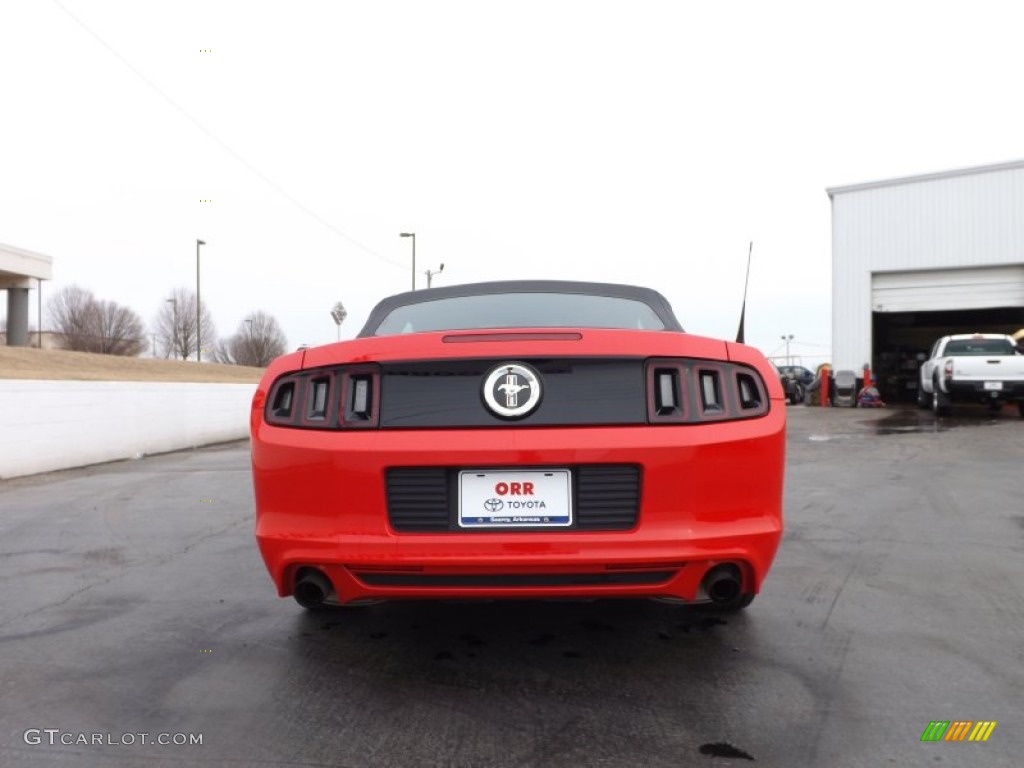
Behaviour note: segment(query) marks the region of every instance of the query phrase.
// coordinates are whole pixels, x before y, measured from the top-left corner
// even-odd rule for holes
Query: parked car
[[[629,286],[561,281],[511,281],[420,290],[383,299],[372,312],[357,339],[288,354],[272,362],[257,388],[250,416],[258,546],[280,597],[292,595],[305,608],[389,599],[655,597],[734,610],[747,606],[763,584],[781,539],[786,409],[777,373],[759,351],[745,345],[686,334],[665,299],[653,290]]]
[[[814,381],[815,373],[804,366],[792,365],[784,365],[782,366],[777,366],[780,374],[794,376],[806,388]]]
[[[782,385],[787,404],[799,404],[804,402],[806,391],[806,386],[798,376],[793,372],[784,373],[778,368],[780,381]]]
[[[919,370],[918,404],[922,409],[931,407],[936,414],[946,414],[954,401],[987,403],[994,412],[1000,410],[1005,402],[1016,402],[1020,413],[1024,418],[1024,357],[1017,353],[1015,339],[1009,335],[995,334],[962,334],[941,337],[933,346],[928,359],[923,362]]]

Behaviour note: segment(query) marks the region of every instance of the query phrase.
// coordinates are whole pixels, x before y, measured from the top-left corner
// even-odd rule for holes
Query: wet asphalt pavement
[[[392,603],[313,616],[276,596],[254,545],[247,444],[236,444],[0,483],[0,766],[645,766],[1020,766],[1024,738],[1024,418],[969,412],[941,421],[913,410],[868,411],[790,407],[785,539],[763,592],[745,613],[727,618],[656,602]],[[987,743],[919,741],[933,720],[998,721]],[[146,741],[201,737],[202,745],[142,744]]]

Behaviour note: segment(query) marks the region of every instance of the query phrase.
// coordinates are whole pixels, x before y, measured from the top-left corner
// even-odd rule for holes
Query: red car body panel
[[[382,598],[429,598],[664,597],[699,602],[707,599],[700,582],[716,564],[729,563],[738,568],[744,594],[758,593],[781,539],[785,419],[784,395],[777,376],[759,351],[740,345],[676,332],[545,328],[439,332],[363,338],[302,351],[279,358],[268,368],[253,399],[251,422],[257,541],[279,595],[292,595],[299,569],[317,569],[328,577],[340,603]],[[502,423],[490,428],[299,429],[267,423],[267,396],[278,377],[300,370],[351,364],[478,358],[496,360],[606,358],[680,358],[745,365],[759,376],[768,398],[763,414],[750,418],[671,424],[533,426]],[[436,533],[395,531],[388,522],[385,474],[392,467],[514,468],[625,464],[640,466],[640,496],[636,523],[630,530],[602,531],[563,530],[464,530]],[[531,581],[530,574],[542,574],[554,581]],[[628,579],[604,578],[611,574],[633,574]],[[554,574],[572,575],[560,583]]]

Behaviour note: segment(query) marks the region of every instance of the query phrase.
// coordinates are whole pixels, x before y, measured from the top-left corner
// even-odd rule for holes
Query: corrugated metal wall
[[[1024,265],[1024,162],[923,177],[832,189],[833,235],[833,361],[837,369],[848,368],[857,370],[871,358],[872,273],[941,270],[1003,265]]]

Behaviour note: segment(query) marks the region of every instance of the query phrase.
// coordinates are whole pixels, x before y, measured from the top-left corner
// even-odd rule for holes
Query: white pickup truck
[[[993,411],[1000,410],[1005,402],[1016,402],[1024,418],[1024,355],[1018,354],[1015,341],[1011,336],[998,334],[962,334],[942,337],[935,343],[927,360],[922,363],[919,373],[918,404],[922,409],[932,408],[937,415],[946,414],[954,401],[987,403]]]

